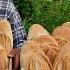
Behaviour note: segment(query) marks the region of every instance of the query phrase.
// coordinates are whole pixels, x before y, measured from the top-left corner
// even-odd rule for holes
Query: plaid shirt
[[[22,24],[21,19],[18,12],[17,11],[13,4],[11,0],[0,0],[0,19],[6,19],[10,22],[13,35],[13,43],[14,47],[13,45],[14,49],[16,47],[20,47],[22,45],[22,41],[23,42],[26,35],[24,28],[23,26],[22,28],[21,22]]]

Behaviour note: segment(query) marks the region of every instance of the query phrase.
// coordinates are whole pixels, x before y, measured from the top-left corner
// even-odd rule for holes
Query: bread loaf
[[[40,47],[38,42],[34,41],[27,41],[25,45],[23,45],[25,46],[21,48],[20,59],[20,61],[21,69],[28,70],[51,70],[52,66],[50,60],[49,59],[44,53]]]
[[[31,26],[29,30],[28,36],[28,40],[33,40],[37,41],[40,45],[40,46],[44,52],[49,58],[52,64],[53,64],[55,58],[57,54],[58,50],[59,49],[58,44],[55,40],[49,33],[49,32],[45,30],[42,26],[38,24],[35,24]],[[50,58],[50,56],[51,56],[51,57]]]
[[[13,38],[10,24],[7,20],[0,20],[0,70],[8,70],[9,69],[8,65],[9,66],[8,53],[9,55],[10,51],[13,47]]]

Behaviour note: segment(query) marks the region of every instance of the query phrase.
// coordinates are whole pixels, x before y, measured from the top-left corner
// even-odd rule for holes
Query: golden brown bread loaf
[[[51,70],[52,66],[50,61],[49,58],[48,58],[40,47],[39,43],[35,41],[28,41],[23,45],[25,46],[21,47],[20,60],[21,69],[28,70]]]
[[[0,70],[8,70],[9,66],[8,68],[9,65],[8,62],[9,64],[8,55],[10,51],[13,47],[13,38],[10,24],[7,20],[0,20]]]
[[[60,51],[57,56],[54,63],[53,68],[52,70],[70,70],[70,42],[66,43],[65,45],[61,47]]]
[[[21,69],[24,70],[22,69],[27,70],[51,70],[52,69],[52,65],[58,52],[59,48],[58,44],[53,37],[50,36],[50,35],[43,27],[37,24],[36,24],[32,25],[32,26],[29,31],[28,36],[28,38],[25,44],[21,47],[20,60]],[[39,26],[39,28],[37,27]],[[37,33],[34,33],[35,32]]]
[[[62,46],[69,41],[70,41],[70,29],[68,27],[62,26],[58,26],[60,27],[55,28],[52,34],[53,37],[57,40],[59,45]]]
[[[8,70],[8,62],[7,53],[4,47],[0,44],[0,70]]]
[[[58,45],[54,38],[48,33],[49,32],[45,30],[42,26],[38,24],[35,24],[31,26],[28,33],[28,40],[34,40],[38,42],[40,42],[38,43],[42,46],[40,46],[44,52],[49,58],[52,64],[53,64],[55,58],[59,49]]]

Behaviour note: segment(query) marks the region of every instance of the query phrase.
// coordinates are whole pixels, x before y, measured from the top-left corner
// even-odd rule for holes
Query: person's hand
[[[16,49],[12,49],[9,55],[9,56],[13,58],[13,65],[12,63],[13,67],[12,68],[14,69],[12,70],[17,70],[19,66],[20,60],[20,48],[14,48]]]

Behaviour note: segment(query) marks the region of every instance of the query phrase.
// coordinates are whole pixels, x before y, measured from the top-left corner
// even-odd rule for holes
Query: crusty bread
[[[66,22],[61,25],[64,26],[70,28],[70,22]]]
[[[53,63],[58,51],[58,47],[59,48],[57,43],[54,38],[50,35],[48,31],[44,29],[41,25],[37,24],[35,24],[31,26],[29,30],[28,36],[28,40],[33,40],[37,41],[40,45],[40,46],[44,52],[49,58],[52,64],[53,64]],[[50,58],[50,56],[51,56],[51,57]]]
[[[53,69],[51,70],[70,70],[70,42],[67,43],[63,46],[61,48],[54,62]]]
[[[55,28],[52,34],[53,37],[57,40],[59,45],[62,46],[69,41],[70,41],[70,29],[68,27],[62,26],[58,26],[60,27]]]
[[[0,70],[8,70],[8,62],[7,53],[4,47],[0,44]]]
[[[27,39],[30,40],[34,39],[39,36],[42,35],[48,35],[49,34],[41,25],[37,24],[33,24],[29,29],[28,35]]]
[[[0,20],[0,70],[8,70],[9,69],[8,65],[9,66],[8,62],[9,64],[8,55],[10,52],[10,51],[13,47],[13,38],[10,24],[7,20]]]
[[[2,31],[5,35],[9,37],[11,42],[11,46],[13,46],[13,37],[11,27],[10,23],[6,20],[4,19],[5,20],[1,19],[0,22],[0,31]]]
[[[40,47],[39,43],[35,41],[28,41],[24,44],[25,45],[21,47],[20,60],[21,69],[28,70],[51,70],[52,66],[52,65],[49,59],[45,54],[41,48]]]

